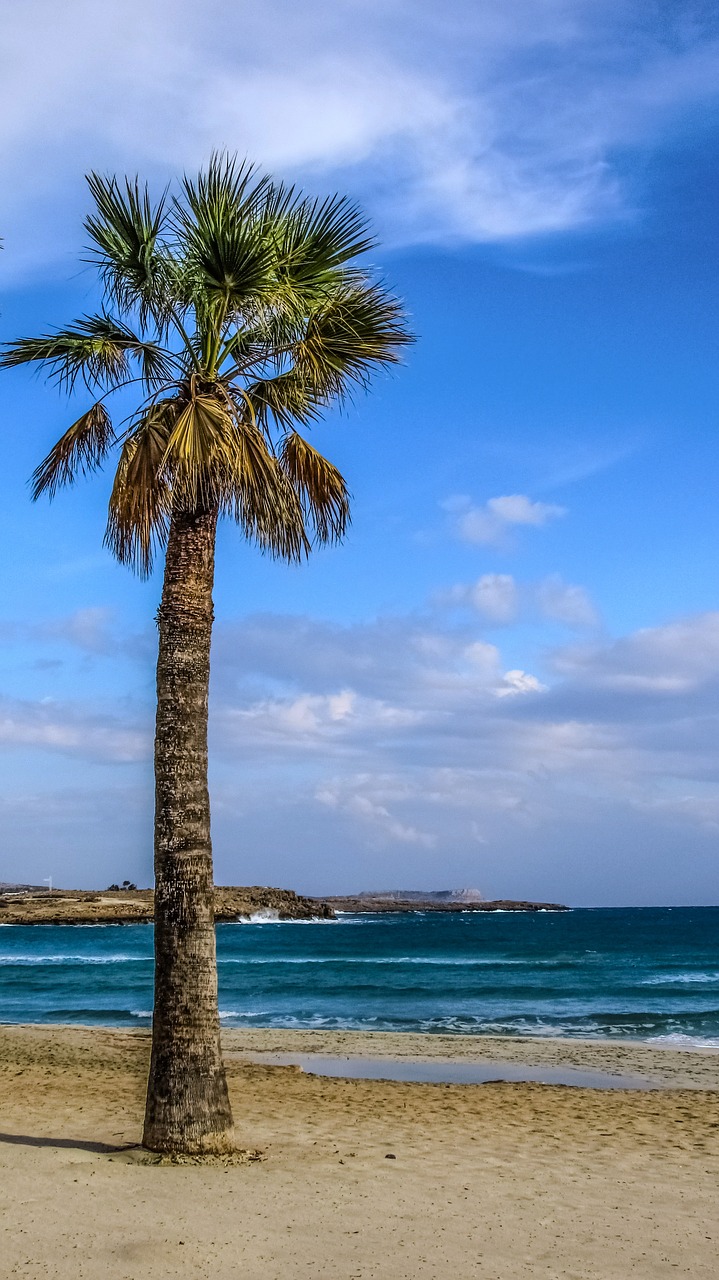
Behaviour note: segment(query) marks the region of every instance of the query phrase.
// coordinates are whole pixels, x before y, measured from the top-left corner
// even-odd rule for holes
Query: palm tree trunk
[[[210,646],[213,615],[212,593],[217,512],[173,512],[167,550],[162,599],[158,615],[159,637],[155,755],[156,810],[155,815],[155,984],[153,1037],[143,1142],[151,1150],[189,1153],[226,1151],[233,1145],[232,1118],[220,1048],[209,797],[207,777],[207,730]]]

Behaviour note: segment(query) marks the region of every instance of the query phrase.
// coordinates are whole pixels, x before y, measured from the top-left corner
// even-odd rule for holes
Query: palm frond
[[[272,554],[288,560],[298,560],[310,547],[305,533],[303,508],[286,472],[279,464],[266,437],[256,422],[250,398],[240,395],[223,402],[208,394],[197,394],[179,408],[167,440],[162,466],[172,477],[173,501],[185,509],[217,507],[240,523],[246,535]]]
[[[109,414],[102,403],[96,403],[69,428],[34,472],[31,479],[31,494],[34,502],[45,492],[52,499],[60,487],[74,483],[79,473],[86,475],[99,467],[109,449],[116,439]]]
[[[172,472],[174,490],[185,506],[204,505],[222,501],[232,486],[232,478],[238,463],[239,442],[231,411],[213,396],[196,394],[179,408],[166,444],[165,464]]]
[[[226,311],[235,312],[267,286],[272,256],[272,248],[256,216],[256,211],[269,180],[263,176],[258,177],[254,166],[237,164],[232,158],[214,155],[206,173],[200,173],[194,181],[186,177],[183,183],[183,201],[173,201],[173,225],[190,273],[198,281],[194,300],[202,305],[222,303]]]
[[[97,211],[86,218],[85,226],[92,243],[90,259],[97,267],[107,295],[123,314],[137,306],[143,328],[151,317],[162,326],[166,323],[176,265],[162,238],[168,219],[166,194],[153,204],[146,184],[142,187],[138,179],[125,179],[123,187],[115,177],[105,177],[94,172],[86,177]]]
[[[314,396],[306,378],[294,368],[272,378],[258,379],[249,384],[243,394],[250,401],[256,420],[267,434],[274,423],[283,431],[290,431],[295,424],[301,423],[306,425],[319,417],[321,409],[326,403],[323,397]]]
[[[306,521],[314,528],[316,541],[321,544],[339,542],[345,534],[350,520],[350,496],[343,476],[331,463],[296,432],[290,432],[281,444],[280,461],[302,503]]]
[[[348,264],[374,246],[375,240],[369,232],[366,217],[354,203],[346,198],[336,195],[321,201],[295,197],[293,188],[273,187],[266,214],[276,245],[276,271],[280,287],[289,302],[294,293],[304,304],[311,297],[318,298],[341,281],[348,268]]]
[[[400,303],[380,285],[364,282],[341,286],[325,301],[311,312],[304,335],[291,349],[295,367],[317,394],[332,398],[342,399],[354,385],[365,386],[374,370],[379,366],[398,363],[402,348],[414,341],[407,329],[405,316]]]
[[[133,567],[142,576],[147,576],[151,571],[156,550],[166,542],[172,505],[172,491],[171,478],[166,466],[167,445],[177,412],[176,400],[156,402],[136,420],[126,438],[122,449],[109,504],[108,522],[104,541],[119,561]]]
[[[35,362],[46,365],[51,378],[68,391],[72,391],[79,377],[89,389],[114,387],[132,378],[130,357],[138,361],[141,378],[148,387],[155,387],[177,375],[177,362],[173,354],[157,344],[140,338],[123,322],[103,312],[96,315],[84,316],[72,326],[35,338],[24,338],[5,346],[0,355],[0,367],[13,367]]]
[[[291,562],[300,560],[312,549],[305,527],[305,519],[301,499],[288,474],[273,453],[260,429],[252,423],[238,419],[237,428],[240,445],[231,490],[223,506],[238,522],[247,536],[274,557]]]

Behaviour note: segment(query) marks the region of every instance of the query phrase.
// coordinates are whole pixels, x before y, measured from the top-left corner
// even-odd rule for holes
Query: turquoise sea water
[[[664,1043],[719,1045],[719,908],[578,910],[565,913],[433,914],[343,916],[338,922],[221,924],[217,929],[221,1013],[225,1026],[319,1028],[656,1039]],[[0,1022],[68,1022],[125,1026],[149,1026],[152,1001],[152,926],[0,926]]]

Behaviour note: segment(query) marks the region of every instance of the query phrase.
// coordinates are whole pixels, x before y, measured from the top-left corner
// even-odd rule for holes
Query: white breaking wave
[[[662,1044],[681,1049],[708,1049],[719,1050],[719,1038],[704,1038],[678,1033],[648,1037],[648,1042],[653,1045]]]
[[[673,983],[680,984],[719,984],[719,971],[709,972],[688,972],[655,975],[642,980],[642,985],[668,985]]]
[[[320,923],[321,924],[333,924],[339,922],[321,917],[312,917],[308,919],[282,919],[275,908],[264,908],[247,915],[240,915],[235,923],[248,924],[264,924],[269,923],[276,924],[303,925]]]
[[[270,1016],[270,1011],[266,1010],[248,1011],[226,1010],[220,1010],[219,1015],[220,1019],[257,1017],[263,1017]]]

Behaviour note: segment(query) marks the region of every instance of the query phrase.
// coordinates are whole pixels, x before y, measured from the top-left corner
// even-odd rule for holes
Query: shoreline
[[[229,1029],[222,1031],[223,1048],[226,1053],[252,1053],[268,1059],[272,1054],[321,1055],[330,1057],[389,1059],[396,1062],[418,1061],[521,1067],[565,1068],[647,1079],[650,1087],[719,1090],[719,1049],[677,1048],[673,1046],[654,1046],[642,1041],[580,1040],[562,1038],[438,1035],[428,1033],[300,1030]]]
[[[524,1067],[596,1073],[644,1080],[648,1089],[679,1089],[719,1091],[719,1047],[676,1046],[637,1040],[585,1039],[562,1037],[451,1035],[411,1032],[262,1028],[222,1028],[222,1050],[228,1061],[254,1062],[260,1065],[291,1065],[289,1058],[344,1059],[353,1062],[364,1060],[410,1063],[492,1066],[516,1069]],[[0,1023],[0,1036],[70,1042],[98,1034],[149,1044],[151,1028],[114,1027],[110,1025],[50,1023]],[[511,1077],[517,1083],[532,1083],[529,1078],[525,1081]]]

